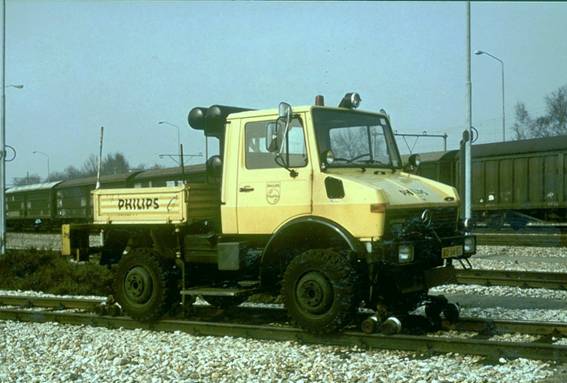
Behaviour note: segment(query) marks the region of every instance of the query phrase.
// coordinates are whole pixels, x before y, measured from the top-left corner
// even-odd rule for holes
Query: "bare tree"
[[[80,178],[83,175],[81,171],[73,166],[69,166],[62,172],[52,172],[49,176],[48,181],[60,181],[72,179],[76,178]]]
[[[549,96],[546,97],[547,116],[546,123],[551,134],[549,135],[558,135],[567,134],[567,85],[558,89]]]
[[[147,165],[143,163],[141,163],[136,166],[130,169],[131,170],[138,170],[142,171],[145,170],[160,169],[164,168],[163,166],[157,163],[155,163],[152,165]]]
[[[81,175],[84,176],[92,176],[97,174],[98,166],[98,158],[95,154],[91,154],[88,158],[83,164],[81,168]]]
[[[98,157],[92,153],[79,169],[74,166],[68,166],[63,172],[52,172],[46,180],[47,181],[60,181],[84,177],[93,176],[97,174],[98,164]],[[117,152],[113,154],[108,154],[103,160],[101,164],[101,175],[107,175],[128,173],[130,169],[130,165],[122,153]],[[14,185],[24,185],[41,182],[40,176],[35,175],[30,176],[14,178]],[[155,169],[158,165],[154,165]]]
[[[130,170],[130,166],[124,155],[118,152],[113,154],[107,154],[103,160],[101,164],[101,175],[109,175],[126,173]],[[97,174],[98,166],[98,158],[95,154],[91,154],[88,159],[84,162],[82,166],[81,171],[82,176],[92,176]]]
[[[360,127],[358,128],[347,128],[338,130],[332,138],[333,144],[333,150],[336,157],[339,158],[351,159],[363,154],[368,150],[368,143],[364,127]]]
[[[107,155],[102,162],[101,167],[101,174],[106,175],[117,174],[128,173],[130,166],[128,162],[123,154],[118,152],[116,153]],[[95,172],[96,175],[96,169]]]
[[[519,102],[515,106],[515,118],[516,120],[513,126],[513,130],[516,136],[516,140],[520,140],[527,139],[529,134],[532,130],[533,122],[526,108],[524,103]]]
[[[78,178],[82,176],[83,175],[81,171],[73,166],[68,166],[65,170],[65,174],[67,175],[67,179]]]
[[[545,97],[546,107],[546,114],[536,118],[532,118],[526,108],[525,104],[521,103],[517,103],[515,107],[515,121],[513,128],[517,140],[531,138],[554,136],[561,135],[567,135],[567,85],[565,85]]]
[[[17,177],[13,178],[13,185],[16,186],[21,186],[35,184],[42,182],[40,176],[36,174],[32,174],[32,175],[29,174],[25,177]]]

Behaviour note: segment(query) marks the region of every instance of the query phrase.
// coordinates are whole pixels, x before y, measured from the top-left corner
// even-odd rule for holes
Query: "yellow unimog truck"
[[[356,110],[361,98],[355,93],[348,93],[337,108],[318,105],[294,107],[282,102],[278,109],[255,110],[215,105],[208,108],[193,108],[187,119],[191,127],[219,140],[219,154],[207,160],[207,182],[173,187],[133,189],[100,189],[93,192],[93,224],[65,226],[63,236],[63,253],[80,257],[89,253],[87,233],[104,230],[103,256],[118,260],[114,296],[128,316],[141,321],[155,321],[180,301],[186,309],[200,295],[211,304],[223,308],[238,305],[257,292],[280,294],[292,320],[307,331],[320,334],[337,331],[349,324],[359,308],[366,307],[387,315],[402,315],[424,303],[429,316],[455,316],[454,308],[428,296],[428,288],[454,280],[453,261],[467,258],[475,252],[475,239],[459,219],[459,196],[453,187],[414,175],[406,170],[419,164],[413,155],[404,169],[387,114]]]

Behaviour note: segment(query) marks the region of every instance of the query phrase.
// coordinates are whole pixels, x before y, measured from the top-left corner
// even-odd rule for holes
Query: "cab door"
[[[278,226],[295,217],[310,214],[312,210],[311,195],[312,171],[311,162],[308,154],[305,130],[303,122],[305,118],[297,117],[292,120],[286,142],[288,148],[284,148],[282,157],[288,158],[289,168],[295,171],[294,176],[286,169],[280,165],[276,153],[268,151],[268,129],[276,125],[276,117],[257,117],[243,121],[240,144],[240,165],[238,169],[237,196],[237,217],[239,234],[272,234]]]

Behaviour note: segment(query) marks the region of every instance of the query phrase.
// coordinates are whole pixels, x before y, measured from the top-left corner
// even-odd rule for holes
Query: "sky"
[[[282,100],[295,105],[313,104],[316,95],[323,94],[327,105],[337,105],[345,92],[356,91],[363,97],[360,109],[375,111],[383,109],[390,115],[393,129],[401,133],[448,134],[448,148],[456,148],[465,127],[466,61],[466,2],[243,2],[6,0],[6,143],[16,149],[16,158],[7,164],[7,184],[29,173],[46,177],[46,156],[32,153],[40,150],[49,156],[52,173],[71,165],[78,167],[92,154],[98,153],[100,126],[105,128],[104,153],[123,152],[131,164],[176,166],[172,159],[158,155],[177,153],[177,127],[186,153],[204,153],[204,136],[187,126],[187,114],[192,107],[219,104],[256,108],[275,108]],[[523,101],[534,116],[545,113],[545,96],[567,83],[567,3],[475,2],[471,4],[471,48],[493,54],[505,62],[505,84],[507,137],[513,138],[514,104]],[[473,124],[479,131],[478,143],[502,141],[501,64],[487,56],[472,56]],[[441,138],[420,138],[413,152],[442,150]],[[401,150],[407,152],[406,143],[398,141]],[[9,85],[24,85],[23,90]],[[204,160],[196,157],[192,163]]]

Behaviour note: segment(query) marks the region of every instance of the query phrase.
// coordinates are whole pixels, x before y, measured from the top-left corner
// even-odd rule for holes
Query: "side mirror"
[[[292,112],[292,108],[291,107],[288,103],[282,102],[279,105],[278,111],[278,115],[280,119],[283,119],[287,121],[291,121]]]
[[[222,158],[218,155],[214,155],[207,160],[206,165],[206,171],[208,176],[214,178],[220,178],[222,175],[222,169],[223,165],[222,162]]]
[[[266,149],[270,152],[277,152],[279,149],[278,130],[278,124],[276,123],[269,123],[267,127],[266,136]]]
[[[408,157],[408,162],[404,168],[405,171],[410,172],[415,172],[418,168],[420,164],[420,158],[419,154],[413,154]]]
[[[283,142],[284,142],[286,136],[292,121],[292,109],[290,105],[284,102],[280,102],[278,110],[278,118],[276,122],[276,133],[275,144],[273,138],[269,146],[274,149],[274,152],[277,152],[278,155],[281,155],[284,148]],[[278,126],[283,123],[283,127]]]

